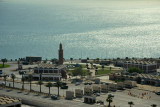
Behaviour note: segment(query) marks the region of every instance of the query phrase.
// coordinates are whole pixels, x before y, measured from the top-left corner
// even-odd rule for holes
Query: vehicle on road
[[[100,103],[102,106],[104,103],[104,101],[100,100],[99,100],[95,103]]]
[[[64,85],[65,86],[61,86],[61,89],[68,89],[68,86]]]
[[[1,82],[3,83],[0,83],[0,86],[5,86],[5,82]]]
[[[67,85],[67,83],[63,82],[62,83],[63,86]]]
[[[84,85],[88,85],[88,82],[85,82]]]
[[[160,95],[160,92],[156,92],[155,94]]]
[[[100,93],[96,92],[98,93],[94,93],[94,95],[99,96],[100,96]]]
[[[88,83],[88,85],[92,85],[92,83]]]
[[[76,86],[81,84],[79,83],[81,82],[76,82],[75,84]]]
[[[51,99],[56,100],[58,100],[58,96],[54,94],[55,95],[51,95]]]
[[[107,96],[114,97],[114,95],[110,94]]]

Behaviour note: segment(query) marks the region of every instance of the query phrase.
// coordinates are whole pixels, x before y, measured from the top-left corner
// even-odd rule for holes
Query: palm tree
[[[89,71],[88,75],[89,73],[89,76],[92,76],[92,72]]]
[[[70,58],[71,64],[73,60],[73,59],[74,58]]]
[[[43,81],[40,80],[40,82],[39,80],[37,84],[40,85],[40,94],[41,92],[41,85],[43,85]]]
[[[132,105],[133,105],[135,104],[131,101],[127,103],[131,106],[130,107],[132,107]]]
[[[59,81],[56,82],[56,86],[58,89],[58,97],[59,95],[59,87],[63,86],[61,85],[63,84]]]
[[[110,103],[113,102],[112,96],[108,95],[107,100],[106,98],[107,103],[108,101],[109,103],[108,107],[111,107]]]
[[[27,79],[24,77],[21,78],[22,84],[22,89],[24,89],[24,81]]]
[[[88,66],[89,66],[86,62],[86,66],[88,70]]]
[[[46,86],[47,87],[49,88],[49,96],[50,94],[50,88],[54,86],[52,84],[51,82],[48,82]]]
[[[13,81],[13,89],[14,87],[14,81],[16,77],[15,74],[11,74],[11,77]]]
[[[24,84],[25,78],[23,76],[25,73],[25,71],[19,71],[19,74],[22,75],[21,81],[23,82],[22,87],[23,90],[24,88]]]
[[[28,80],[30,83],[30,92],[31,90],[31,86],[33,78],[33,77],[30,73],[28,76]]]
[[[157,107],[157,105],[156,104],[152,104],[151,107]]]
[[[72,73],[68,73],[70,79],[71,74]]]
[[[104,70],[104,65],[102,65],[102,70]]]
[[[5,86],[6,86],[6,82],[8,77],[8,75],[4,75]]]
[[[96,69],[95,71],[95,75],[98,74],[98,70]]]
[[[7,60],[6,58],[0,60],[3,62],[3,69],[4,67],[4,63],[8,61]]]

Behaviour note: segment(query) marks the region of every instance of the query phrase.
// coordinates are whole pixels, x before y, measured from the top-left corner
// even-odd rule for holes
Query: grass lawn
[[[10,67],[10,65],[4,64],[4,68]],[[0,68],[3,68],[3,64],[0,64]]]
[[[100,75],[112,73],[116,72],[118,71],[110,70],[112,71],[108,70],[98,70],[98,73],[95,75]]]
[[[88,70],[84,70],[82,71],[86,74],[84,75],[89,75]],[[67,70],[67,73],[71,73],[71,75],[74,69],[71,70]]]

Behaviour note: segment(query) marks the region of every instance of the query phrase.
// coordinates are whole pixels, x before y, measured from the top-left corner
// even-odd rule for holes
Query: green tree
[[[24,84],[25,78],[23,76],[25,72],[23,71],[19,71],[19,74],[22,75],[21,82],[22,80],[22,89],[24,89]]]
[[[74,71],[73,69],[72,75],[73,73],[73,76],[83,76],[83,72],[81,64],[77,69],[76,67]]]
[[[56,82],[56,86],[58,89],[58,97],[59,95],[59,89],[62,85],[63,84],[59,81]]]
[[[128,70],[129,73],[134,73],[134,72],[138,73],[142,73],[142,70],[138,68],[134,67],[130,67]]]
[[[130,107],[132,107],[132,105],[133,105],[135,104],[131,101],[127,103],[131,106]]]
[[[73,60],[73,59],[74,58],[70,58],[71,64]]]
[[[24,81],[27,79],[24,77],[21,78],[22,84],[22,88],[24,91]]]
[[[89,66],[86,62],[86,66],[88,70],[88,66]]]
[[[157,107],[157,105],[156,104],[152,104],[151,107]]]
[[[43,85],[43,81],[40,80],[40,82],[39,80],[37,84],[40,85],[40,94],[41,92],[41,85]]]
[[[3,67],[4,69],[4,65],[7,61],[7,60],[6,58],[0,60],[3,62]]]
[[[69,77],[69,79],[72,74],[70,73],[68,73]]]
[[[102,70],[104,70],[104,65],[100,66],[102,67]]]
[[[31,88],[33,77],[30,73],[28,76],[28,80],[30,83],[30,92],[32,89]]]
[[[108,107],[111,107],[111,102],[113,102],[113,97],[109,95],[108,96],[106,100],[108,103],[109,101]]]
[[[55,58],[53,59],[51,59],[52,64],[55,64],[59,61]]]
[[[99,63],[99,58],[96,58],[96,62]]]
[[[14,81],[16,77],[15,74],[11,74],[11,77],[13,81],[13,89],[14,87]]]
[[[89,74],[90,77],[92,74],[92,72],[87,73]]]
[[[47,87],[49,88],[49,96],[50,94],[50,88],[54,86],[52,84],[51,82],[48,82],[46,86]]]
[[[5,86],[6,86],[6,82],[8,77],[8,75],[4,75],[4,77],[3,77],[5,82]]]

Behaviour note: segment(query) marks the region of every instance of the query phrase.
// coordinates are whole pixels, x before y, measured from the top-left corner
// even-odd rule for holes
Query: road
[[[128,107],[128,103],[129,101],[133,101],[135,105],[135,107],[150,107],[151,104],[156,104],[160,106],[160,96],[157,95],[151,92],[137,89],[138,88],[133,88],[135,89],[127,89],[123,91],[117,90],[119,91],[106,93],[100,93],[102,94],[95,99],[104,101],[104,104],[109,104],[105,101],[108,95],[109,94],[113,94],[115,97],[114,96],[112,105],[117,105],[121,107]],[[73,91],[76,89],[81,89],[83,90],[85,86],[82,84],[78,86],[76,86],[73,84],[68,84],[69,88],[68,90]],[[52,87],[51,90],[51,94],[57,94],[57,87]],[[35,84],[33,84],[32,87],[33,90],[38,91],[39,91],[39,86]],[[48,88],[43,85],[42,86],[42,91],[46,93],[48,93]],[[62,89],[60,89],[60,94],[61,96],[65,96],[66,90]],[[145,93],[144,92],[148,93],[143,99],[141,98],[137,98],[140,97],[141,93]],[[15,83],[15,87],[21,88],[23,86],[19,83]],[[136,97],[134,97],[130,95],[128,95],[128,92],[131,92],[133,94],[138,96]],[[25,89],[29,89],[27,90],[31,89],[29,88],[29,84],[25,84]],[[83,105],[82,101],[83,103],[83,97],[82,99],[78,99],[78,101],[80,101]],[[12,86],[12,82],[8,82],[7,81],[7,86],[10,83],[11,83],[11,87]],[[151,99],[147,99],[149,98],[150,95],[151,97]],[[61,100],[64,102],[65,102],[65,100]]]

